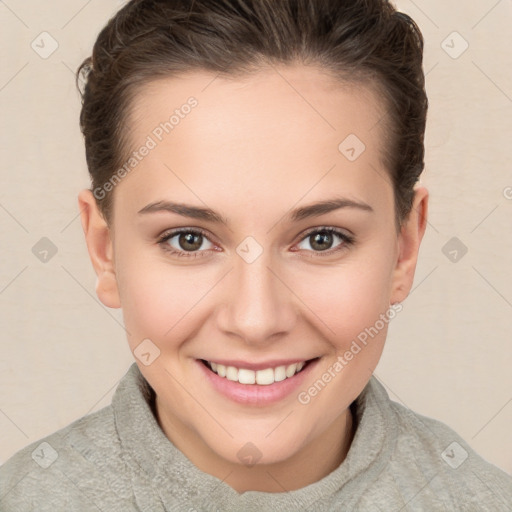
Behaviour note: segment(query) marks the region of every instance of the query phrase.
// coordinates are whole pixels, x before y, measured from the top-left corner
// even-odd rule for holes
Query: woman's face
[[[159,420],[168,436],[179,446],[202,446],[201,463],[214,456],[239,465],[250,459],[264,464],[288,460],[323,435],[346,415],[348,406],[364,388],[379,360],[387,332],[389,304],[403,300],[410,289],[416,254],[406,269],[400,266],[401,237],[396,235],[392,186],[382,162],[384,108],[366,88],[341,86],[315,70],[298,66],[264,71],[245,79],[227,80],[202,71],[152,83],[137,94],[130,123],[130,138],[139,161],[114,189],[113,269],[130,345],[142,373],[156,392]],[[183,107],[191,96],[198,102],[191,108]],[[204,361],[212,362],[223,377],[207,367]],[[102,300],[112,307],[117,299],[107,299],[107,291]],[[174,113],[173,125],[164,125]]]

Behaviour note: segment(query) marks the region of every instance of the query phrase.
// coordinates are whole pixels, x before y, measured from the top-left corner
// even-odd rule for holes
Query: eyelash
[[[178,235],[182,233],[201,235],[211,242],[206,232],[200,229],[183,228],[167,232],[160,236],[157,243],[167,252],[173,255],[181,257],[189,257],[193,258],[202,257],[206,251],[179,251],[169,246],[168,241]],[[333,227],[324,226],[326,227],[315,228],[309,231],[300,239],[299,243],[303,241],[314,234],[323,233],[333,234],[339,237],[344,242],[335,248],[324,251],[306,251],[314,253],[314,257],[332,256],[335,253],[346,250],[355,243],[354,237],[346,234]]]

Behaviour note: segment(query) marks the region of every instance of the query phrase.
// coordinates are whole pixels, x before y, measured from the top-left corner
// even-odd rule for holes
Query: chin
[[[233,439],[231,438],[224,443],[219,443],[219,438],[211,439],[211,445],[208,439],[204,440],[217,455],[231,463],[251,467],[254,465],[269,465],[283,462],[295,456],[303,446],[306,435],[304,434],[301,439],[290,435],[289,430],[285,429],[278,433],[279,426],[273,433],[271,429],[265,429],[265,432],[259,435],[235,435]]]

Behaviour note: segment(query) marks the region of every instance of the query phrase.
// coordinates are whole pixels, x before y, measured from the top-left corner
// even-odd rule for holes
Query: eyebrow
[[[168,212],[195,219],[228,225],[228,220],[211,209],[185,204],[162,200],[151,203],[140,210],[137,214],[144,214],[160,212]],[[374,213],[374,209],[366,203],[353,200],[346,198],[335,198],[314,203],[293,210],[286,215],[293,223],[308,218],[323,215],[336,210],[344,208],[351,208]]]

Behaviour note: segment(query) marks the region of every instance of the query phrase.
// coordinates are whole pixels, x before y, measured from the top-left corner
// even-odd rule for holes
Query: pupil
[[[201,245],[202,239],[202,234],[186,233],[180,236],[180,246],[185,250],[193,251],[199,249]],[[194,242],[195,239],[195,244]]]
[[[314,235],[313,239],[314,241],[312,245],[312,247],[317,249],[321,251],[324,250],[329,249],[330,245],[332,244],[332,234],[331,234],[327,232],[321,232],[323,233],[318,233]],[[327,247],[323,244],[327,243],[328,247]]]

